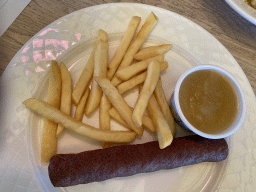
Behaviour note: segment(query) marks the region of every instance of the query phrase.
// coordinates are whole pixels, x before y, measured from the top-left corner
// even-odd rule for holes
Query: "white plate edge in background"
[[[256,25],[256,9],[255,9],[251,7],[242,0],[225,0],[227,4],[231,7],[239,14],[246,19],[252,23]]]

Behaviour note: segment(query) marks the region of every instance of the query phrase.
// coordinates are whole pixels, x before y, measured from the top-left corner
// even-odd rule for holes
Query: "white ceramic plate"
[[[236,12],[246,19],[252,23],[256,25],[256,9],[255,9],[251,7],[242,0],[225,0]]]
[[[58,20],[43,29],[24,45],[8,66],[1,78],[1,104],[4,109],[5,113],[1,113],[1,123],[5,129],[6,138],[3,153],[8,155],[2,156],[0,160],[1,166],[5,168],[1,176],[1,191],[13,189],[15,191],[63,191],[181,191],[253,191],[256,187],[255,160],[256,144],[256,133],[253,129],[255,113],[255,96],[246,77],[238,64],[228,51],[212,36],[200,27],[189,20],[175,13],[156,7],[139,4],[119,3],[121,4],[108,4],[90,7],[73,13]],[[39,164],[41,135],[43,127],[43,119],[23,107],[21,103],[27,98],[34,97],[46,100],[47,87],[48,67],[51,59],[64,62],[69,69],[75,85],[88,58],[99,29],[105,30],[109,35],[110,60],[118,46],[132,16],[136,15],[142,17],[142,24],[152,10],[159,17],[159,21],[144,46],[154,45],[171,42],[174,48],[165,55],[169,65],[168,70],[162,74],[164,88],[167,99],[171,96],[178,78],[185,70],[192,66],[204,64],[212,64],[223,68],[231,73],[237,80],[243,88],[247,103],[247,112],[244,123],[238,132],[227,139],[229,144],[230,152],[229,157],[226,161],[218,163],[206,163],[170,170],[165,170],[147,174],[141,174],[124,178],[117,178],[102,182],[63,188],[53,188],[47,175],[47,167]],[[58,141],[58,153],[73,153],[100,148],[100,143],[80,137],[67,130]],[[140,138],[136,139],[133,143],[143,143],[156,138],[147,132]],[[98,116],[97,111],[90,119],[84,118],[84,122],[98,127]],[[126,95],[127,101],[133,106],[137,93],[136,88]],[[178,136],[189,134],[178,128]],[[118,129],[122,128],[112,121],[113,128]]]

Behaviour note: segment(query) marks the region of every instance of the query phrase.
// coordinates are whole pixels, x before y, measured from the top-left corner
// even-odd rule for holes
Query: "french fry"
[[[147,47],[140,50],[134,57],[134,59],[138,60],[139,61],[145,60],[149,58],[151,58],[157,56],[161,54],[163,54],[172,48],[172,44],[163,44],[163,45]]]
[[[88,87],[85,92],[83,96],[80,100],[77,106],[76,107],[74,118],[75,119],[78,121],[82,121],[83,117],[86,104],[89,94],[90,90],[89,87]]]
[[[100,40],[95,52],[94,63],[94,72],[93,76],[99,76],[106,77],[107,73],[108,52],[108,43],[101,40]],[[85,115],[88,116],[99,106],[102,95],[102,91],[93,78],[92,82],[91,89],[88,100],[86,106],[85,111]]]
[[[107,98],[105,94],[103,94],[100,105],[99,113],[99,117],[100,129],[109,130],[110,130],[110,122],[109,111],[111,107],[111,102],[110,104],[107,100]]]
[[[58,124],[57,123],[47,119],[45,121],[42,139],[41,148],[41,162],[48,162],[51,157],[56,154],[57,146],[57,135],[56,137]],[[58,65],[56,61],[52,61],[51,64],[49,81],[48,92],[48,101],[49,105],[56,109],[56,110],[60,108],[61,98],[61,74]]]
[[[92,78],[94,70],[94,55],[97,45],[99,42],[101,40],[105,42],[107,42],[108,38],[108,36],[106,32],[100,29],[98,35],[97,39],[92,52],[88,61],[84,69],[83,70],[81,75],[72,93],[72,100],[75,105],[77,105],[79,102],[89,84],[89,83]]]
[[[150,98],[157,84],[159,78],[160,72],[160,64],[158,63],[159,62],[152,60],[148,66],[147,72],[147,76],[141,92],[139,95],[139,96],[135,105],[132,116],[132,119],[135,125],[138,127],[142,125],[142,118],[147,106],[148,101]]]
[[[105,94],[104,93],[101,99],[99,111],[99,119],[100,129],[106,130],[110,130],[110,118],[109,111],[111,107],[111,104]],[[107,148],[111,146],[111,143],[102,143],[103,148]]]
[[[136,138],[137,134],[133,131],[111,131],[98,129],[91,126],[78,121],[45,102],[34,98],[31,98],[24,101],[23,104],[31,110],[35,112],[41,116],[50,120],[56,123],[62,124],[64,127],[81,135],[100,141],[106,142],[121,143],[125,143],[133,141]]]
[[[122,94],[138,85],[144,82],[146,78],[147,74],[146,70],[145,72],[142,73],[124,82],[117,86],[117,88],[120,94]],[[167,61],[165,61],[160,64],[161,69],[160,67],[160,70],[161,72],[168,68],[168,64]]]
[[[144,72],[124,82],[117,86],[117,88],[120,94],[122,94],[131,89],[144,82],[146,78],[147,74],[147,72]]]
[[[133,16],[124,35],[123,39],[119,47],[111,61],[108,66],[109,69],[107,75],[108,79],[110,79],[111,80],[120,64],[131,42],[135,34],[137,28],[141,20],[141,18],[137,16]]]
[[[123,58],[123,57],[127,50],[130,44],[138,26],[140,22],[141,18],[136,16],[133,16],[129,24],[123,39],[119,47],[111,61],[108,66],[109,69],[107,73],[107,77],[111,80],[113,77]],[[102,109],[105,109],[105,113],[101,113],[101,109],[100,112],[100,119],[102,115],[102,123],[104,122],[109,125],[109,130],[110,128],[110,117],[108,111],[111,107],[111,104],[105,95],[104,94],[101,102],[103,103]],[[108,143],[103,143],[103,148],[109,147],[112,144]]]
[[[125,81],[129,79],[133,76],[147,69],[148,66],[151,61],[155,60],[161,63],[162,62],[164,61],[164,56],[163,54],[155,57],[153,57],[148,59],[137,63],[135,63],[127,67],[120,70],[116,73],[116,76],[122,80]]]
[[[116,76],[114,75],[111,81],[112,84],[116,87],[123,82],[123,81]]]
[[[110,117],[111,117],[117,121],[119,123],[125,127],[129,128],[129,126],[123,119],[118,112],[113,106],[109,111],[109,113]]]
[[[108,142],[102,142],[102,148],[105,149],[111,147],[111,145],[114,143]]]
[[[154,94],[160,108],[168,124],[170,129],[171,129],[172,135],[175,135],[176,130],[176,126],[169,106],[164,93],[162,86],[161,78],[159,78],[157,85],[154,91]]]
[[[70,73],[65,65],[61,62],[60,65],[61,78],[62,84],[61,99],[60,110],[65,113],[65,114],[70,115],[71,111],[71,104],[72,86],[72,82]],[[57,132],[57,136],[62,132],[64,128],[62,125],[58,125]]]
[[[108,98],[108,99],[111,103],[116,109],[129,126],[129,127],[139,135],[142,136],[144,130],[140,127],[136,127],[133,122],[132,119],[132,111],[126,102],[123,98],[118,91],[108,79],[103,77],[95,77],[95,79],[98,84],[101,88],[104,93]]]
[[[109,111],[109,115],[118,122],[124,126],[128,128],[129,128],[129,126],[122,118],[118,112],[113,106]],[[142,121],[142,125],[147,129],[152,132],[156,132],[155,126],[154,125],[151,119],[151,118],[146,115],[143,115]]]
[[[152,132],[156,132],[156,129],[151,118],[146,115],[143,115],[142,120],[142,125],[148,130]]]
[[[172,133],[164,117],[156,100],[154,95],[153,93],[151,97],[149,100],[147,107],[149,113],[152,119],[157,131],[157,135],[160,149],[163,149],[171,144],[173,137]]]
[[[128,66],[132,63],[134,56],[139,50],[146,39],[154,27],[158,20],[157,16],[152,12],[151,12],[135,38],[132,42],[124,56],[124,57],[118,69],[119,70],[120,70]],[[119,85],[122,81],[115,76],[114,76],[111,82],[114,86],[115,86]]]
[[[154,27],[158,20],[157,16],[152,12],[150,14],[143,25],[133,41],[132,42],[124,56],[124,57],[118,69],[119,70],[128,66],[132,63],[134,55],[138,52],[144,42]]]

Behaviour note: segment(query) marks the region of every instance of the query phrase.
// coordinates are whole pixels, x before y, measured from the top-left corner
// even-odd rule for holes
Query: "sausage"
[[[228,146],[225,139],[211,140],[194,135],[192,136],[188,136],[176,138],[173,140],[172,144],[164,149],[160,149],[157,141],[154,141],[142,144],[116,146],[105,149],[101,149],[74,154],[58,154],[52,157],[49,164],[48,169],[50,179],[54,187],[63,187],[94,182],[98,182],[117,177],[122,177],[134,175],[140,173],[144,173],[151,172],[163,169],[171,169],[183,166],[205,162],[216,162],[225,160],[228,154]]]

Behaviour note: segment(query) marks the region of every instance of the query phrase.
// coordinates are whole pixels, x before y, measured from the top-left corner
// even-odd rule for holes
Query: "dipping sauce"
[[[231,127],[235,121],[238,115],[239,109],[239,102],[237,93],[234,86],[230,82],[227,77],[218,72],[208,69],[196,71],[188,75],[183,81],[180,87],[179,94],[179,99],[180,105],[182,112],[186,118],[190,123],[192,125],[199,130],[206,133],[213,134],[219,133]]]

